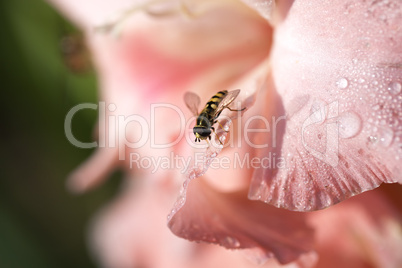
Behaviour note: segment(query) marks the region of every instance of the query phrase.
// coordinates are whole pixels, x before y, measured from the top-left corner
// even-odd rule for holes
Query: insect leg
[[[214,124],[217,123],[220,125],[221,129],[222,129],[226,132],[228,132],[228,131],[224,129],[224,128],[217,119],[216,121],[215,119]],[[212,127],[210,128],[214,131],[216,130]]]
[[[232,109],[229,107],[224,107],[230,110],[231,111],[242,111],[246,109],[246,107],[243,108],[239,110]]]
[[[223,147],[223,144],[220,139],[216,132],[215,131],[213,127],[212,129],[213,131],[218,140]],[[209,137],[211,137],[210,135]]]

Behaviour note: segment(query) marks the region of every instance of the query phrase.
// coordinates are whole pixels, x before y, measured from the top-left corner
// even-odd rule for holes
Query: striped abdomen
[[[220,114],[215,114],[217,108],[220,102],[224,99],[228,92],[227,90],[223,90],[225,91],[220,91],[214,95],[206,105],[202,111],[197,119],[197,125],[200,126],[208,126],[210,127],[213,123],[213,122],[219,115]],[[206,119],[209,122],[205,122]]]

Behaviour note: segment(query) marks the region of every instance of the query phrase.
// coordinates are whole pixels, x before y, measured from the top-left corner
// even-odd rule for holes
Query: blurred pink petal
[[[147,178],[142,178],[133,185],[128,183],[117,200],[101,211],[94,221],[93,231],[91,235],[91,245],[95,255],[103,267],[116,267],[120,268],[137,267],[237,267],[285,267],[276,263],[274,259],[270,260],[265,264],[251,262],[246,258],[257,252],[229,251],[217,246],[189,242],[173,235],[166,226],[166,212],[169,208],[177,188],[168,183],[163,186],[156,184],[154,180]],[[316,258],[314,254],[308,254],[286,267],[312,267],[311,263],[315,262]],[[265,206],[259,202],[254,202],[255,206]],[[254,260],[266,256],[253,256]]]
[[[67,183],[68,183],[68,187],[71,191],[79,193],[85,191],[90,188],[94,187],[98,182],[102,181],[104,177],[108,175],[116,168],[117,162],[117,157],[118,151],[115,149],[105,148],[101,148],[96,151],[93,155],[69,176]]]
[[[280,263],[284,264],[294,261],[303,254],[312,250],[312,230],[305,224],[305,215],[296,212],[292,212],[266,205],[262,203],[248,200],[246,192],[221,193],[215,190],[207,184],[203,178],[198,178],[193,180],[188,179],[185,183],[184,204],[170,219],[169,226],[174,234],[192,241],[203,241],[221,245],[230,249],[258,249],[263,251],[263,258],[275,257]]]
[[[254,175],[249,195],[251,199],[257,199],[279,207],[300,211],[307,211],[325,208],[360,193],[377,187],[382,183],[402,182],[401,170],[402,106],[402,64],[402,30],[402,7],[398,1],[362,1],[346,3],[342,1],[294,1],[284,21],[275,28],[275,41],[272,54],[273,78],[275,89],[281,97],[287,120],[279,123],[279,130],[276,134],[279,139],[278,148],[269,147],[265,153],[278,152],[285,158],[286,168],[279,169],[261,168]],[[270,117],[271,113],[263,113],[265,117]]]
[[[106,116],[99,119],[100,123],[108,132],[111,127],[107,121],[109,117],[121,117],[128,118],[132,115],[138,115],[147,122],[151,122],[151,105],[159,102],[174,104],[182,111],[186,110],[181,96],[188,90],[199,91],[203,98],[209,97],[218,90],[224,89],[243,76],[266,58],[270,49],[272,30],[266,22],[254,12],[235,1],[219,2],[191,2],[190,7],[196,16],[194,20],[179,12],[160,20],[151,16],[144,16],[145,10],[139,10],[128,18],[117,37],[107,34],[95,31],[95,27],[107,22],[106,15],[115,12],[126,4],[122,3],[115,6],[110,2],[99,4],[94,1],[87,2],[81,6],[81,2],[54,1],[61,8],[87,31],[89,43],[98,69],[101,91],[100,99],[106,101]],[[155,117],[155,138],[158,144],[165,144],[176,137],[183,126],[178,115],[170,111]],[[145,130],[137,124],[130,123],[122,134],[122,130],[114,131],[125,137],[113,137],[107,136],[105,147],[111,147],[109,142],[111,137],[114,147],[118,147],[118,159],[127,158],[132,150],[127,141],[137,141],[141,139]],[[85,174],[85,176],[72,176],[73,180],[70,185],[83,190],[87,186],[94,185],[102,179],[98,170],[98,164],[104,165],[102,161],[94,162],[97,158],[89,165],[85,166],[85,170],[78,170],[75,174]],[[165,149],[152,148],[149,138],[146,144],[135,150],[142,156],[168,156],[171,152],[171,148]],[[85,12],[93,12],[97,15],[85,16]],[[158,129],[163,125],[163,130]]]
[[[362,194],[333,207],[322,211],[314,212],[309,215],[312,226],[317,230],[316,237],[316,248],[320,257],[318,267],[387,267],[402,267],[402,257],[401,253],[402,245],[402,222],[401,215],[395,211],[379,189]]]

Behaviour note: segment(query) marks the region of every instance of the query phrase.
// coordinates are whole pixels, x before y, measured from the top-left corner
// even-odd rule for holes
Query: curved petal
[[[185,203],[174,209],[168,224],[174,234],[192,241],[203,241],[221,245],[230,249],[257,249],[263,252],[261,259],[275,257],[280,263],[285,264],[296,260],[303,254],[308,253],[312,248],[312,230],[305,224],[305,215],[296,212],[292,212],[267,206],[262,203],[248,200],[246,192],[221,193],[215,190],[208,185],[203,178],[189,179],[184,183],[183,195],[180,200]]]
[[[225,88],[245,74],[267,57],[270,50],[272,30],[265,21],[252,11],[234,1],[201,4],[195,1],[194,6],[195,18],[183,18],[183,14],[177,14],[171,17],[157,19],[150,16],[140,16],[140,14],[134,14],[132,20],[128,22],[117,41],[94,36],[93,45],[97,46],[100,42],[108,43],[109,51],[103,47],[94,50],[105,53],[109,52],[108,62],[104,61],[99,61],[100,71],[106,75],[112,73],[119,74],[119,78],[130,81],[133,90],[139,90],[143,92],[142,97],[155,99],[162,94],[170,94],[174,91],[182,93],[186,90],[202,91],[208,97],[219,90]],[[111,65],[110,57],[116,61]]]
[[[346,4],[342,1],[295,1],[284,22],[276,28],[275,41],[272,56],[274,87],[282,99],[286,120],[281,121],[276,135],[279,146],[275,148],[270,147],[264,154],[276,152],[285,158],[285,168],[260,168],[254,175],[249,195],[251,199],[258,199],[276,206],[299,211],[322,209],[357,194],[377,187],[382,183],[402,182],[400,160],[402,156],[401,144],[402,134],[402,70],[402,47],[398,44],[402,43],[402,7],[398,1],[362,1]]]
[[[77,21],[86,31],[88,39],[99,74],[101,91],[100,99],[106,102],[106,117],[99,119],[107,137],[105,147],[117,147],[119,160],[125,159],[133,151],[143,156],[167,156],[171,153],[170,149],[161,150],[152,146],[152,142],[159,144],[168,144],[185,128],[184,115],[186,110],[181,96],[188,90],[199,92],[204,100],[218,91],[229,87],[268,57],[271,45],[272,29],[258,14],[237,1],[189,1],[189,14],[179,10],[165,16],[158,16],[164,6],[146,6],[130,15],[125,22],[118,37],[94,31],[97,20],[127,5],[127,1],[105,1],[99,4],[95,1],[88,1],[81,6],[77,1],[61,1],[53,0],[56,4]],[[160,115],[153,114],[152,105],[160,103],[170,105],[168,111]],[[75,186],[89,184],[75,179]],[[144,142],[141,147],[138,142],[129,141],[142,141],[144,137]],[[93,164],[92,169],[98,168]],[[154,138],[152,141],[146,137]]]
[[[168,224],[174,234],[192,241],[203,241],[221,245],[231,249],[253,249],[257,256],[259,263],[271,257],[275,257],[281,264],[289,263],[312,253],[312,245],[313,241],[312,230],[305,224],[305,215],[300,213],[288,211],[248,200],[246,190],[254,165],[259,165],[254,162],[256,151],[252,146],[257,145],[255,140],[251,141],[242,136],[241,147],[226,148],[222,151],[207,149],[205,162],[201,167],[197,166],[189,171],[180,196],[168,218]],[[278,108],[266,104],[263,98],[259,98],[252,107],[250,103],[241,105],[249,108],[243,117],[239,117],[236,123],[252,129],[260,117],[255,118],[255,113],[263,107],[272,112]],[[266,82],[261,85],[263,92],[275,103],[277,95],[265,89]],[[221,187],[226,183],[236,184],[239,188],[233,188],[228,191],[228,187]],[[228,144],[240,146],[234,142],[233,136],[229,136]],[[263,75],[257,72],[255,76],[261,78],[266,76],[265,71]],[[223,129],[231,123],[223,122]],[[247,186],[239,182],[243,180],[247,182]],[[218,160],[216,166],[213,165],[213,160]],[[221,158],[214,159],[219,152]],[[314,262],[309,256],[311,266]],[[208,168],[207,176],[203,176]],[[237,130],[234,125],[233,130]],[[232,134],[236,135],[236,131]]]
[[[92,231],[90,238],[90,245],[95,257],[102,267],[176,267],[180,268],[191,267],[197,268],[208,267],[232,267],[236,268],[283,267],[273,260],[268,262],[263,266],[259,263],[254,263],[246,258],[252,253],[239,251],[230,251],[218,246],[190,242],[173,235],[166,226],[166,212],[173,201],[174,194],[177,190],[166,177],[165,185],[158,183],[163,180],[153,180],[146,177],[139,180],[131,180],[131,183],[125,185],[124,191],[110,204],[100,212],[93,222]],[[317,259],[316,254],[312,253],[303,256],[288,267],[311,267]]]

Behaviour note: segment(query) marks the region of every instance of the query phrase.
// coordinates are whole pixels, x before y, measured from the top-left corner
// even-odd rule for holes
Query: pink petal
[[[103,17],[103,24],[107,23],[107,17],[114,15],[117,9],[124,13],[137,6],[141,7],[138,2],[127,6],[127,1],[103,1],[101,5],[96,1],[88,1],[84,4],[74,1],[52,0],[55,4],[71,17],[80,22],[88,34],[89,40],[102,80],[101,86],[111,79],[116,79],[125,86],[126,82],[131,83],[131,90],[137,90],[145,92],[147,97],[154,97],[162,91],[181,91],[193,89],[214,92],[227,87],[258,64],[268,56],[270,50],[272,30],[264,19],[258,16],[256,12],[235,1],[223,2],[200,2],[188,3],[190,11],[194,17],[188,18],[186,14],[179,11],[172,12],[171,16],[160,17],[147,14],[148,9],[165,6],[160,3],[144,5],[135,12],[128,16],[117,38],[101,32],[95,32],[94,27],[103,25],[98,20]]]
[[[100,212],[94,220],[90,240],[90,245],[96,259],[102,267],[176,267],[180,268],[227,267],[240,268],[283,267],[273,260],[268,261],[266,265],[255,264],[246,258],[247,254],[241,251],[229,251],[219,246],[194,243],[185,240],[173,235],[166,225],[166,212],[169,208],[177,191],[176,186],[171,184],[172,180],[169,176],[164,179],[141,178],[133,183],[127,183],[118,197]],[[303,256],[289,267],[311,267],[318,257],[313,252]]]
[[[274,256],[282,264],[298,260],[298,267],[308,267],[316,261],[311,249],[313,240],[312,232],[305,223],[305,215],[276,208],[248,200],[246,192],[246,185],[240,181],[247,182],[253,170],[248,163],[243,167],[234,163],[237,156],[242,160],[254,157],[254,152],[247,142],[242,141],[243,145],[241,148],[226,148],[221,153],[221,148],[215,149],[212,145],[206,150],[204,162],[196,164],[187,174],[187,179],[184,183],[181,194],[168,218],[169,226],[174,234],[192,241],[203,241],[221,245],[227,248],[236,249],[251,249],[251,253],[259,262],[263,262]],[[243,117],[238,118],[237,123],[242,124],[248,121],[259,107],[254,108],[250,97],[240,106],[248,108]],[[217,160],[218,153],[222,157],[227,158],[232,165],[230,169],[213,167],[213,160]],[[230,126],[230,121],[221,121],[222,127],[226,129]],[[237,191],[233,186],[230,190],[224,185],[228,183],[237,185]],[[223,142],[229,137],[224,133],[220,138]],[[266,76],[256,72],[258,78]],[[233,142],[232,136],[228,138],[228,143]],[[208,177],[201,177],[208,170]],[[257,101],[262,106],[267,107],[265,103]]]
[[[116,165],[117,159],[117,148],[100,148],[87,160],[69,176],[67,183],[70,190],[77,193],[83,192],[88,189],[93,187],[99,183],[109,174],[114,170]]]
[[[325,210],[311,213],[309,217],[311,223],[317,231],[315,247],[320,257],[318,263],[318,267],[401,267],[402,265],[402,257],[401,253],[402,245],[402,220],[401,215],[396,212],[388,200],[383,196],[380,188],[360,195],[352,198],[338,205]]]
[[[203,241],[221,245],[230,249],[252,249],[256,248],[262,251],[262,258],[274,257],[282,264],[294,261],[302,255],[310,251],[312,247],[312,231],[306,224],[304,215],[296,212],[292,212],[267,206],[262,203],[248,200],[246,192],[221,193],[215,190],[207,184],[203,178],[188,179],[184,185],[183,195],[176,206],[168,224],[174,234],[192,241]]]
[[[272,30],[265,20],[252,10],[237,2],[216,2],[204,3],[198,2],[190,6],[196,16],[190,19],[184,14],[177,12],[165,17],[155,17],[146,13],[147,9],[140,9],[129,17],[118,37],[105,33],[94,31],[95,27],[107,22],[106,18],[118,10],[123,11],[130,7],[127,1],[105,1],[99,4],[95,1],[88,1],[82,4],[76,1],[52,1],[86,30],[89,44],[98,70],[101,90],[100,99],[106,102],[106,107],[115,106],[113,111],[106,110],[106,118],[100,118],[100,125],[104,125],[106,132],[114,128],[108,124],[107,119],[137,115],[151,123],[151,104],[164,103],[174,105],[182,111],[186,111],[181,95],[188,90],[202,92],[202,98],[206,99],[218,91],[228,87],[233,83],[266,58],[270,50]],[[184,126],[177,113],[173,116],[171,111],[161,115],[155,116],[154,133],[158,144],[166,144],[182,130]],[[114,164],[134,151],[142,156],[170,156],[171,149],[162,150],[153,148],[149,142],[140,148],[130,149],[123,139],[112,138],[118,151],[118,158],[110,159]],[[102,174],[95,174],[100,162],[90,161],[91,165],[79,170],[74,174],[87,174],[89,170],[93,177],[73,176],[72,187],[83,190],[101,180]],[[133,123],[128,125],[126,130],[128,139],[136,141],[145,135],[142,129]]]
[[[402,7],[398,1],[362,1],[347,3],[343,1],[295,1],[290,9],[285,20],[277,27],[272,57],[274,89],[282,97],[270,102],[276,105],[275,119],[286,114],[286,120],[278,121],[276,134],[276,147],[270,146],[261,156],[266,156],[273,152],[285,159],[285,167],[259,169],[254,175],[249,195],[251,199],[258,199],[276,206],[293,210],[304,211],[320,209],[333,205],[349,197],[377,187],[382,183],[402,182],[401,162],[402,154],[402,73],[401,69],[402,55],[402,32]],[[268,119],[273,113],[262,111]],[[264,139],[271,141],[272,136]]]

